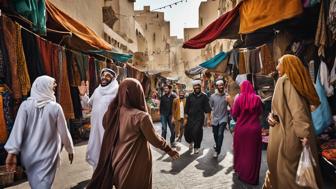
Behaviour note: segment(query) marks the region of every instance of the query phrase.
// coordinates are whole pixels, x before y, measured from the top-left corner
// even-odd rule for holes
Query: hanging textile
[[[238,66],[239,74],[243,74],[247,73],[246,65],[245,62],[246,64],[245,58],[246,60],[245,55],[245,53],[241,52],[239,52],[239,59]]]
[[[76,119],[79,119],[83,117],[82,114],[82,108],[80,98],[79,91],[77,86],[73,87],[71,86],[70,88],[72,101],[73,105],[74,114]]]
[[[11,86],[11,77],[10,70],[8,62],[9,62],[9,58],[7,49],[5,43],[4,35],[0,35],[0,47],[1,51],[0,58],[0,79],[1,79],[10,86]],[[3,29],[3,25],[1,20],[0,22],[0,33],[4,33]],[[2,18],[1,19],[2,21]]]
[[[15,23],[12,20],[5,16],[1,16],[1,24],[3,29],[3,33],[5,44],[7,51],[9,59],[9,63],[11,78],[11,84],[10,86],[13,91],[14,99],[18,101],[22,98],[22,94],[20,82],[18,79],[18,72],[17,68],[18,66],[17,61],[18,63],[17,50],[17,31]]]
[[[269,74],[275,71],[276,71],[275,64],[275,62],[273,60],[272,55],[270,51],[270,47],[268,45],[264,45],[260,47],[261,51],[262,70],[262,74],[268,75]]]
[[[335,41],[336,39],[336,0],[330,0],[330,4],[329,13],[327,20],[327,24],[329,29],[332,33],[332,37]]]
[[[68,74],[69,78],[70,86],[75,87],[80,86],[81,84],[81,77],[79,69],[79,66],[77,61],[75,61],[74,56],[75,58],[74,52],[70,51],[71,50],[66,50],[67,63],[68,67]]]
[[[51,76],[52,76],[51,59],[52,54],[51,50],[52,50],[50,46],[50,42],[47,41],[42,38],[38,37],[36,37],[36,41],[39,48],[39,51],[41,59],[43,64],[44,70],[46,75]]]
[[[35,31],[43,35],[46,35],[46,9],[45,0],[12,0],[12,2],[17,12],[25,17],[31,21],[33,26],[33,31]]]
[[[26,59],[30,80],[32,83],[38,76],[42,75],[45,75],[44,67],[41,59],[38,46],[35,35],[23,29],[22,31],[21,29],[22,40],[23,44],[24,52]]]
[[[9,132],[11,131],[14,123],[13,106],[14,106],[12,96],[10,91],[9,90],[5,90],[2,94],[3,102],[3,107],[4,115],[6,123],[7,128]]]
[[[8,133],[6,125],[6,122],[4,114],[4,103],[3,98],[0,94],[0,144],[4,144],[6,141],[8,137]],[[2,92],[1,90],[0,92]]]
[[[332,84],[331,86],[329,82],[330,76],[329,78],[329,73],[326,63],[322,61],[320,65],[319,72],[320,72],[319,77],[320,75],[320,81],[322,86],[324,87],[325,93],[327,96],[328,97],[332,96],[333,94],[334,96],[334,90]]]
[[[92,57],[90,57],[89,60],[89,96],[91,96],[96,88],[97,88],[99,84],[96,68],[96,62],[94,58]]]
[[[61,47],[56,47],[58,48],[54,48],[58,51],[57,56],[58,54],[59,70],[59,78],[57,92],[58,101],[62,107],[64,114],[67,119],[74,119],[75,117],[73,102],[72,101],[70,88],[68,74],[66,56],[65,49]]]
[[[324,4],[323,0],[321,1],[320,10],[320,11],[317,28],[315,38],[315,45],[320,48],[318,50],[318,55],[321,56],[325,57],[325,47],[327,43],[327,31],[326,26],[327,28],[325,21],[325,13]]]
[[[257,49],[253,49],[248,51],[249,55],[249,63],[248,61],[249,66],[251,69],[251,73],[257,73],[261,72],[262,64],[260,48],[255,48]]]
[[[30,87],[31,89],[31,84],[29,76],[28,69],[26,62],[26,58],[24,52],[22,41],[21,31],[21,27],[17,22],[16,24],[17,43],[16,47],[17,57],[17,66],[18,78],[20,82],[22,95],[26,97],[29,95]]]
[[[296,16],[302,13],[303,11],[301,0],[281,0],[283,1],[275,0],[248,0],[243,2],[240,8],[240,28],[239,33],[245,34],[250,33],[262,28]]]
[[[204,48],[206,45],[219,38],[225,31],[229,29],[233,30],[235,29],[230,28],[235,19],[238,18],[239,12],[240,4],[237,6],[232,10],[228,12],[221,16],[204,29],[201,33],[185,42],[184,41],[183,48],[198,49]],[[229,38],[233,35],[234,36],[238,36],[233,34],[237,34],[237,31],[232,31],[232,33],[227,34],[228,39]]]
[[[80,76],[80,81],[86,81],[88,80],[87,76],[88,66],[88,56],[81,53],[73,53],[74,57],[73,58],[76,63],[77,67],[78,65],[78,69]]]
[[[318,107],[312,114],[313,125],[315,129],[317,135],[321,134],[325,129],[326,128],[328,127],[332,120],[332,117],[330,109],[325,92],[322,85],[320,81],[320,77],[317,77],[316,81],[316,85],[315,87],[321,103]]]

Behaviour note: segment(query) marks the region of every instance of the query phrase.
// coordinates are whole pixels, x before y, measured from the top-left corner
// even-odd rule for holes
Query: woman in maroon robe
[[[240,90],[240,94],[236,99],[233,106],[232,112],[232,116],[237,119],[236,125],[234,131],[234,140],[233,144],[234,158],[234,169],[238,176],[240,180],[253,185],[257,185],[259,180],[259,174],[261,162],[262,139],[261,136],[261,126],[259,118],[262,112],[262,103],[260,97],[256,95],[252,85],[249,81],[244,81],[241,85]]]
[[[144,93],[140,82],[134,79],[126,79],[119,85],[118,95],[110,105],[103,119],[103,124],[105,131],[98,165],[88,186],[87,189],[112,189],[112,186],[123,189],[148,189],[152,188],[152,157],[150,148],[150,144],[168,153],[174,159],[178,158],[179,154],[168,145],[165,140],[158,135],[155,131],[150,116],[147,111]]]

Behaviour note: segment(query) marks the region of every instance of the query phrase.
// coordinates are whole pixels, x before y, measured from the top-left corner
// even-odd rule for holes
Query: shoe
[[[177,142],[181,142],[181,138],[179,138],[178,137]]]
[[[213,155],[214,158],[218,158],[218,153],[216,152],[214,152]]]
[[[189,143],[189,150],[192,150],[193,148],[193,143]]]
[[[175,142],[171,144],[171,147],[174,148],[176,147],[176,143]]]
[[[216,145],[214,145],[213,148],[216,152]]]
[[[194,154],[199,154],[200,151],[199,148],[194,148]]]

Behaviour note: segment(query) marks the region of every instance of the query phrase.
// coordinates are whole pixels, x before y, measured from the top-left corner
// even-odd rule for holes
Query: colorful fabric
[[[14,123],[13,110],[13,101],[11,93],[8,91],[6,91],[2,93],[3,101],[3,106],[4,114],[8,131],[11,131]]]
[[[6,141],[8,137],[8,133],[6,125],[6,121],[4,113],[4,103],[3,98],[0,94],[0,144],[4,144]]]
[[[211,59],[207,61],[203,62],[205,63],[200,64],[201,67],[209,69],[215,69],[221,62],[228,57],[228,53],[224,52],[220,52]]]
[[[327,149],[322,151],[322,156],[326,158],[327,160],[331,161],[336,162],[336,149]]]
[[[283,20],[291,18],[300,14],[303,12],[303,8],[301,0],[284,0],[280,1],[274,0],[244,0],[240,8],[240,28],[239,33],[244,34],[251,33],[261,28],[274,24]]]
[[[312,105],[318,106],[320,103],[319,98],[315,89],[313,82],[311,81],[310,76],[308,69],[304,66],[299,58],[293,55],[284,55],[279,61],[283,66],[284,73],[287,75],[291,83],[295,88],[301,96],[302,96],[308,100],[309,104]]]
[[[13,0],[12,2],[14,5],[18,13],[24,16],[32,22],[33,28],[34,31],[38,32],[43,35],[46,35],[46,9],[45,0]]]
[[[31,88],[31,84],[30,80],[24,52],[23,48],[21,32],[21,26],[17,23],[16,22],[17,36],[18,34],[17,39],[17,66],[18,76],[21,86],[22,95],[27,97]]]
[[[22,97],[21,87],[20,82],[18,78],[18,66],[17,61],[18,63],[17,50],[17,30],[16,25],[12,20],[5,16],[1,16],[1,24],[3,28],[3,33],[4,37],[5,45],[6,46],[9,59],[9,63],[11,78],[11,84],[10,88],[12,89],[14,98],[17,100],[21,99]]]
[[[321,56],[325,57],[325,47],[327,43],[327,29],[325,18],[325,13],[324,4],[322,0],[320,7],[320,11],[317,28],[315,38],[315,45],[320,48],[318,50],[318,55]]]
[[[329,29],[332,33],[333,34],[332,37],[335,41],[336,37],[336,0],[330,0],[330,4],[329,13],[327,21],[327,24]],[[321,3],[321,7],[322,5],[324,3]]]
[[[238,5],[232,10],[226,13],[213,22],[205,29],[199,34],[196,36],[183,43],[183,48],[198,49],[204,48],[206,45],[219,38],[224,31],[227,30],[234,21],[237,16],[238,18],[238,16],[240,5]]]

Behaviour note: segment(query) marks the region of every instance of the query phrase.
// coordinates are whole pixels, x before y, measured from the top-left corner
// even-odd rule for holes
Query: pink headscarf
[[[244,111],[252,112],[256,109],[254,108],[260,108],[260,106],[261,100],[259,96],[257,96],[251,83],[247,80],[246,80],[240,84],[240,94],[237,99],[237,104],[238,102],[241,106],[241,110]]]

